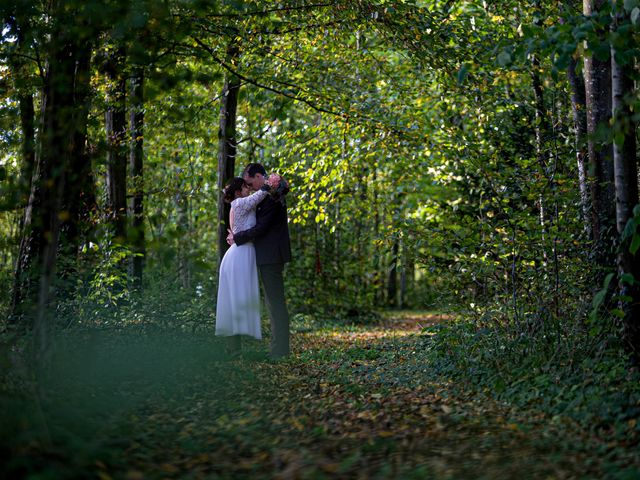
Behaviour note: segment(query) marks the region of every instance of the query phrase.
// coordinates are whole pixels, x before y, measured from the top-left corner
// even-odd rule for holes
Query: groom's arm
[[[273,200],[267,202],[262,208],[261,214],[257,219],[256,225],[251,228],[234,234],[233,237],[234,241],[238,246],[260,237],[266,233],[276,221],[278,221],[282,213],[282,209],[279,203]]]

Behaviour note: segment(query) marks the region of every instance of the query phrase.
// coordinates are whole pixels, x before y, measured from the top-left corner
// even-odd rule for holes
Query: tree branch
[[[198,38],[192,37],[197,44],[211,55],[214,60],[218,63],[226,70],[240,79],[255,86],[272,92],[290,99],[304,103],[314,110],[343,118],[348,116],[347,114],[331,110],[321,107],[306,99],[297,95],[293,95],[284,91],[276,89],[267,85],[262,84],[241,74],[216,55],[215,51],[205,44]]]
[[[314,9],[315,8],[322,8],[335,6],[334,3],[320,3],[318,4],[311,4],[307,5],[277,8],[262,10],[256,10],[239,14],[225,13],[207,15],[207,18],[242,18],[248,16],[264,16],[272,13]]]
[[[200,47],[210,54],[215,61],[226,70],[240,79],[247,83],[290,99],[304,104],[316,111],[338,117],[346,121],[350,119],[356,120],[359,118],[374,125],[378,128],[392,133],[400,137],[405,137],[408,133],[392,127],[358,112],[354,114],[350,114],[343,111],[337,111],[317,105],[309,99],[263,84],[240,73],[234,68],[220,58],[213,49],[196,37],[191,37]],[[279,81],[279,83],[302,91],[298,86]]]

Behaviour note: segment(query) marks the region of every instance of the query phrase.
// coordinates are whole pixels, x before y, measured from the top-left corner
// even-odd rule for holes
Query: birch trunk
[[[587,168],[588,160],[586,145],[587,132],[586,109],[585,87],[583,77],[576,74],[577,61],[572,56],[568,69],[568,78],[571,88],[571,98],[575,135],[575,145],[581,208],[585,231],[589,237],[591,237],[590,206],[589,186],[587,182],[588,176]]]

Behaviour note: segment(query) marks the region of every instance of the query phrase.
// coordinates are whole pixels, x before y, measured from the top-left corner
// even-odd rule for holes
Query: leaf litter
[[[35,443],[14,447],[13,455],[41,459],[22,466],[23,471],[38,472],[54,466],[59,478],[89,474],[103,479],[174,478],[254,478],[299,479],[314,478],[451,478],[506,479],[524,475],[528,478],[604,478],[603,465],[598,455],[578,440],[587,433],[568,423],[556,422],[537,411],[519,411],[433,374],[423,353],[426,340],[421,327],[447,318],[412,314],[358,326],[336,324],[293,334],[293,356],[283,361],[267,361],[265,343],[250,342],[240,358],[230,360],[220,353],[223,345],[214,339],[195,349],[185,341],[186,350],[177,356],[174,342],[144,355],[145,363],[162,369],[152,375],[143,367],[123,378],[110,372],[111,383],[86,383],[97,374],[93,369],[77,382],[82,388],[64,388],[68,396],[50,402],[49,424],[56,436],[63,430],[61,411],[86,424],[95,438],[90,448],[72,462],[68,460],[78,452],[60,447],[56,449],[57,460],[51,463],[49,447]],[[103,397],[98,405],[99,416],[86,407],[87,398]],[[87,431],[69,429],[68,435],[81,438]],[[120,401],[120,408],[109,407],[109,401]],[[52,407],[65,401],[66,410]]]

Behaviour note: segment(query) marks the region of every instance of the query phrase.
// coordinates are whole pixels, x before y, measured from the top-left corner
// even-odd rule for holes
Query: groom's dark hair
[[[245,168],[243,174],[244,177],[246,175],[252,178],[258,173],[259,173],[266,176],[266,171],[263,165],[259,163],[249,163]]]

